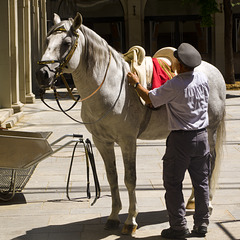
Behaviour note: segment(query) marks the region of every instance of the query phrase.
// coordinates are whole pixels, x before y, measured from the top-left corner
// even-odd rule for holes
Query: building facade
[[[35,63],[40,56],[42,51],[41,39],[45,36],[46,28],[46,0],[2,0],[0,3],[0,19],[1,31],[0,40],[1,44],[0,47],[1,51],[0,60],[0,75],[1,73],[0,82],[1,87],[0,90],[0,109],[12,109],[14,113],[20,112],[24,103],[33,103],[35,100],[35,96],[33,93],[33,73],[36,68]]]
[[[183,5],[180,0],[1,0],[0,5],[1,44],[0,71],[1,75],[0,80],[1,85],[0,92],[0,109],[12,109],[15,113],[21,111],[23,104],[34,102],[38,89],[35,77],[35,71],[37,67],[37,62],[41,57],[44,50],[44,39],[48,29],[52,26],[53,13],[58,13],[62,19],[66,19],[70,17],[74,18],[76,12],[80,12],[83,17],[83,23],[92,29],[105,39],[112,46],[117,50],[124,53],[133,45],[139,45],[144,47],[147,55],[151,56],[159,49],[167,46],[176,47],[182,42],[188,42],[195,46],[200,52],[205,60],[213,64],[224,74],[224,14],[222,8],[222,0],[217,0],[220,12],[214,15],[214,26],[207,28],[203,28],[200,23],[201,20],[199,6],[195,4]],[[240,37],[239,33],[240,21],[240,12],[239,7],[233,8],[233,39],[235,66],[235,73],[240,74]]]

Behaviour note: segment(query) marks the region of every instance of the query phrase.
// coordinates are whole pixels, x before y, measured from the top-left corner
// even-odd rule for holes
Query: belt
[[[196,133],[204,131],[206,131],[206,128],[201,128],[203,129],[189,130],[172,130],[172,132],[186,133],[190,132],[188,133]]]

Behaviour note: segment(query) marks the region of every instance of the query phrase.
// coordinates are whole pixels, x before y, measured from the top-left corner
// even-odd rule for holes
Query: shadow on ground
[[[233,223],[235,223],[240,222],[240,220],[233,220],[231,221],[226,221],[217,223],[218,227],[228,236],[230,240],[238,240],[240,239],[236,239],[233,235],[230,230],[232,229],[228,229],[227,225]]]
[[[25,204],[27,203],[23,193],[18,193],[13,196],[11,195],[13,194],[5,194],[1,193],[0,196],[0,206],[3,205],[12,205],[21,204]],[[12,199],[8,199],[11,197],[12,197]],[[5,201],[2,199],[6,199]]]
[[[130,239],[134,239],[134,235],[132,236],[122,235],[121,230],[124,224],[120,224],[119,229],[115,230],[104,230],[104,224],[107,220],[107,216],[102,218],[94,218],[89,220],[70,223],[71,224],[57,225],[52,225],[45,227],[36,228],[26,232],[26,234],[12,239],[13,240],[35,240],[39,239],[50,240],[91,240],[110,239],[125,240]],[[140,229],[147,226],[149,234],[150,236],[151,230],[152,225],[154,225],[168,222],[167,210],[157,211],[139,213],[137,219],[139,224],[138,229]],[[144,237],[139,236],[135,239],[149,240],[158,240],[165,239],[160,237],[160,228],[159,230],[159,235],[146,237],[146,233]],[[120,218],[122,223],[127,218],[127,214],[120,214]],[[191,215],[193,213],[187,213],[187,215]],[[113,237],[110,236],[113,235]]]
[[[239,98],[240,96],[240,95],[228,94],[226,94],[226,99],[237,98]]]

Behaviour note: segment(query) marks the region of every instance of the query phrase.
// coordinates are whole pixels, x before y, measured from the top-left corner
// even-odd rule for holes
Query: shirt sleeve
[[[176,97],[177,92],[175,88],[173,87],[177,77],[175,77],[170,80],[168,80],[165,84],[160,87],[149,91],[149,97],[152,103],[152,104],[155,108],[170,102]]]

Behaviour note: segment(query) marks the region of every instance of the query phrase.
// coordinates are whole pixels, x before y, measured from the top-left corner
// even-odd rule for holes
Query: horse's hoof
[[[122,230],[122,234],[127,235],[131,235],[135,233],[137,228],[137,225],[130,225],[124,224],[124,226]]]
[[[186,209],[195,209],[195,202],[193,201],[188,201],[187,206],[186,204]]]
[[[109,230],[114,230],[119,228],[120,221],[118,220],[114,220],[108,219],[105,225],[104,229]]]

